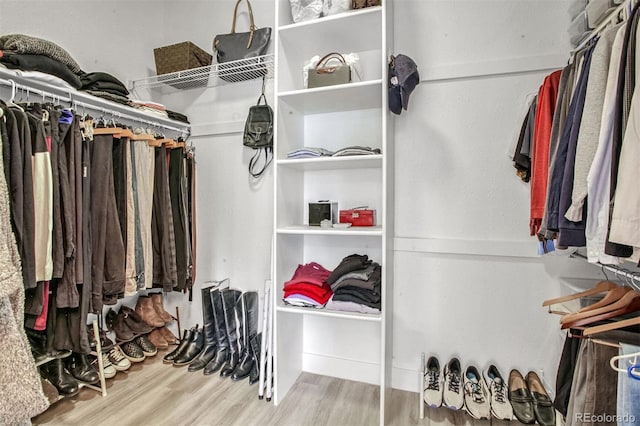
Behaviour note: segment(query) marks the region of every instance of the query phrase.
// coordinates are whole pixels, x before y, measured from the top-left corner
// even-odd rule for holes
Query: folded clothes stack
[[[123,83],[118,79],[112,75],[105,72],[82,73],[80,77],[82,84],[81,90],[93,95],[116,102],[127,105],[131,105],[131,102],[128,97],[129,92]]]
[[[60,78],[68,83],[74,88],[78,89],[82,87],[80,76],[83,72],[80,66],[71,56],[68,52],[56,44],[47,40],[20,34],[12,34],[0,36],[0,60],[7,68],[41,72],[53,75]]]
[[[323,148],[313,147],[303,147],[305,148],[297,149],[292,151],[287,154],[287,158],[293,159],[294,158],[311,158],[325,156],[332,156],[334,153],[330,151]]]
[[[327,282],[327,279],[332,273],[316,262],[312,262],[308,264],[298,266],[291,280],[287,281],[284,286],[284,303],[291,305],[305,307],[322,308],[330,298],[332,294],[331,288]]]
[[[287,152],[287,158],[291,159],[300,158],[311,158],[327,156],[339,157],[344,156],[369,155],[380,154],[381,150],[377,148],[373,148],[360,146],[349,146],[334,152],[320,147],[305,147]]]
[[[167,109],[166,111],[169,118],[178,121],[188,124],[190,124],[190,121],[189,121],[187,116],[178,112],[172,111]]]
[[[381,153],[381,149],[374,149],[369,147],[357,146],[351,146],[340,149],[331,155],[337,157],[343,156],[366,155],[372,155]]]
[[[329,309],[354,312],[376,314],[380,313],[381,307],[381,266],[377,263],[372,261],[365,255],[354,254],[344,258],[327,280],[334,294],[325,307]]]
[[[137,109],[145,111],[165,118],[169,117],[165,106],[161,104],[150,101],[144,100],[133,100],[133,106]]]

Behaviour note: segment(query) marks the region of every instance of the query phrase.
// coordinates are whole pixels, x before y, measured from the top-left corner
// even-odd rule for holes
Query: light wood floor
[[[283,402],[278,407],[257,398],[257,385],[249,386],[248,381],[238,382],[220,378],[218,374],[205,376],[200,372],[189,373],[186,367],[179,368],[161,363],[164,352],[160,352],[157,356],[142,363],[134,364],[127,373],[118,373],[116,377],[107,381],[108,395],[103,398],[95,391],[83,388],[77,396],[60,401],[32,420],[34,425],[107,425],[111,426],[140,425],[323,425],[331,426],[378,425],[378,386],[303,373]],[[391,400],[391,425],[464,425],[489,424],[489,421],[477,421],[462,412],[454,412],[445,408],[425,410],[425,419],[419,419],[418,393],[393,390]],[[518,422],[504,422],[493,420],[490,424],[504,426],[515,426]]]

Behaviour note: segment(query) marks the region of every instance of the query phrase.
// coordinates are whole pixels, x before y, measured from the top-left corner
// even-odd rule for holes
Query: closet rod
[[[624,12],[627,7],[632,8],[636,0],[626,0],[622,3],[611,13],[595,28],[590,32],[588,36],[573,49],[572,52],[575,52],[580,50],[588,44],[588,42],[601,33],[606,28],[617,20],[622,12]]]
[[[37,86],[28,81],[24,78],[1,69],[0,70],[0,84],[11,88],[15,86],[16,89],[57,100],[62,102],[111,115],[115,117],[134,121],[146,124],[154,127],[174,131],[189,137],[191,131],[190,126],[177,121],[166,118],[153,116],[148,113],[141,111],[135,111],[131,114],[132,108],[128,106],[122,105],[97,97],[77,91],[73,89],[63,89],[41,82],[35,82]]]
[[[616,275],[625,279],[625,284],[637,291],[640,291],[640,285],[637,283],[640,282],[640,273],[635,273],[622,268],[610,265],[605,265],[598,262],[594,265],[598,265],[604,270],[610,271]],[[585,260],[589,259],[584,255],[575,251],[571,256]]]

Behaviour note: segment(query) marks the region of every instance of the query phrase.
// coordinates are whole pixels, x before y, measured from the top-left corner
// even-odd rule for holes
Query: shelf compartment
[[[280,159],[275,162],[280,167],[285,167],[305,171],[328,170],[354,169],[377,168],[382,168],[382,154],[376,154],[374,155],[348,156],[342,157],[325,157],[297,159]]]
[[[315,114],[378,108],[382,107],[381,103],[382,79],[378,79],[369,81],[358,82],[308,89],[296,90],[278,93],[278,100],[286,104],[295,110],[303,114]]]
[[[131,81],[131,91],[134,92],[140,89],[163,89],[169,91],[218,86],[248,81],[264,77],[273,79],[274,71],[274,54],[268,54],[254,58],[244,59],[222,63],[165,74],[152,76]],[[255,64],[257,59],[260,64]]]
[[[352,227],[344,229],[334,228],[322,228],[317,226],[297,225],[290,226],[277,227],[277,234],[306,235],[318,235],[363,236],[382,236],[383,232],[381,226],[365,227]]]
[[[307,308],[286,305],[279,303],[276,308],[277,312],[283,312],[296,314],[309,315],[332,318],[344,319],[375,322],[381,322],[382,318],[381,314],[368,314],[329,310],[325,309]]]

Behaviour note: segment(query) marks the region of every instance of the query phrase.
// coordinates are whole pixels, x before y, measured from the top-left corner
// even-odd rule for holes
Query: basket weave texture
[[[159,75],[195,68],[211,65],[213,56],[189,41],[179,43],[154,49],[154,53],[156,68],[156,73]]]

